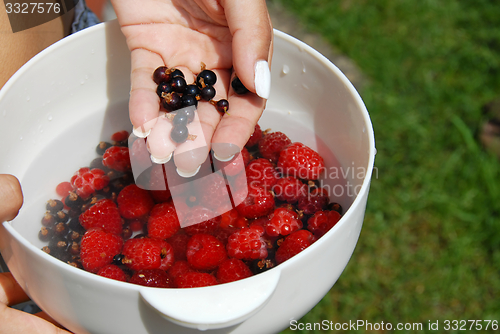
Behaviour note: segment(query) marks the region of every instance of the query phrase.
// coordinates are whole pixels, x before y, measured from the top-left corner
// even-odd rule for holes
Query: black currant
[[[172,68],[170,74],[170,79],[177,78],[175,77],[180,77],[185,78],[184,74],[183,73],[183,72],[178,69],[174,68]]]
[[[162,102],[163,103],[163,107],[168,111],[172,111],[178,109],[182,106],[182,102],[181,98],[179,94],[175,92],[173,92],[166,94],[166,95]]]
[[[198,101],[194,95],[192,95],[184,94],[182,97],[182,107],[195,106],[197,106],[198,102]]]
[[[225,113],[228,111],[229,107],[229,103],[226,99],[222,99],[218,101],[217,101],[215,105],[217,111],[224,113]]]
[[[171,132],[170,136],[173,141],[177,143],[182,143],[186,141],[188,137],[189,134],[188,129],[185,125],[180,124],[175,126],[174,126]]]
[[[176,115],[176,116],[181,115],[186,115],[188,119],[188,124],[192,122],[194,120],[195,116],[195,110],[189,108],[187,109],[183,109],[178,111]]]
[[[186,114],[182,113],[179,113],[173,118],[172,123],[174,126],[178,125],[182,125],[186,126],[188,123],[188,118]]]
[[[52,213],[56,213],[59,211],[63,210],[64,206],[64,205],[61,200],[51,199],[47,202],[46,206],[46,210],[50,211]]]
[[[157,68],[156,68],[153,74],[153,79],[156,84],[160,84],[161,82],[168,81],[170,78],[170,70],[165,66],[161,66]]]
[[[205,86],[205,87],[201,89],[200,96],[203,100],[208,101],[209,101],[216,95],[216,91],[214,87],[212,86]]]
[[[184,94],[191,95],[195,96],[200,94],[200,90],[198,86],[194,84],[189,84],[191,85],[187,85],[185,90],[184,93]]]
[[[112,144],[107,142],[102,141],[102,142],[99,143],[96,148],[96,152],[97,154],[102,156],[108,148],[112,146]]]
[[[169,93],[173,91],[173,87],[171,86],[169,82],[162,82],[157,86],[157,90],[156,91],[158,96],[161,98],[163,97],[163,94],[165,94]]]
[[[179,77],[172,78],[170,81],[170,84],[173,90],[174,91],[178,93],[184,93],[187,84],[184,78],[179,76]]]
[[[213,71],[204,69],[197,76],[196,81],[196,85],[197,83],[198,87],[203,88],[206,86],[212,86],[216,83],[217,79],[216,75]]]
[[[239,78],[236,76],[235,76],[231,83],[231,85],[235,93],[240,94],[240,95],[248,93],[249,91],[241,82]]]

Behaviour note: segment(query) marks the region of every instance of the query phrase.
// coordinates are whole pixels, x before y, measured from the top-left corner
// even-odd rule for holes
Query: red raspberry
[[[253,260],[266,258],[268,254],[267,250],[266,243],[263,237],[264,229],[259,225],[248,228],[244,228],[232,234],[229,238],[226,246],[228,254],[231,257],[243,260]]]
[[[252,276],[252,273],[248,266],[242,261],[233,257],[232,259],[228,259],[222,262],[219,266],[216,276],[220,283],[226,283],[235,281],[246,278]]]
[[[325,209],[329,202],[329,198],[326,189],[317,188],[315,189],[305,196],[300,197],[297,205],[298,209],[303,211],[306,214],[311,215],[318,211]]]
[[[164,270],[158,269],[147,269],[141,270],[136,271],[130,279],[128,283],[136,284],[144,286],[152,287],[165,288],[174,288],[173,281],[169,275]]]
[[[190,209],[189,216],[183,221],[184,229],[185,233],[192,236],[196,234],[201,233],[209,234],[215,231],[220,224],[221,217],[216,215],[210,210],[206,208],[200,206],[196,206]]]
[[[245,147],[249,148],[258,144],[263,135],[262,131],[259,125],[257,124],[254,129],[254,131],[248,140],[245,146]]]
[[[61,198],[65,198],[70,192],[74,190],[74,189],[70,182],[64,181],[66,182],[62,182],[56,186],[56,192]]]
[[[168,183],[164,174],[163,165],[154,164],[151,170],[150,175],[150,179],[148,185],[148,189],[150,189],[151,196],[152,196],[156,203],[160,203],[168,201],[171,197],[171,193],[168,186]]]
[[[221,228],[234,227],[242,228],[248,226],[248,220],[244,217],[240,215],[236,209],[231,209],[221,215],[221,219],[220,226]]]
[[[175,234],[180,228],[179,220],[178,219],[174,204],[171,202],[167,202],[161,203],[155,205],[151,211],[148,221],[148,226],[147,230],[150,237],[155,237],[161,239],[165,239],[169,238]]]
[[[212,275],[207,273],[197,272],[189,272],[179,276],[174,280],[175,284],[178,288],[194,288],[199,287],[210,286],[218,284],[217,279]]]
[[[119,267],[113,264],[108,264],[101,268],[97,273],[97,275],[120,281],[126,281],[126,276],[124,271]]]
[[[278,161],[278,168],[283,174],[287,174],[291,176],[294,176],[300,179],[317,180],[325,168],[324,161],[322,157],[318,153],[302,143],[296,142],[290,145],[281,151]]]
[[[97,227],[101,228],[105,231],[116,234],[121,234],[122,230],[123,220],[120,215],[118,208],[114,202],[110,199],[101,199],[94,205],[80,215],[79,218],[80,224],[86,229],[94,228]]]
[[[187,244],[190,239],[190,236],[186,234],[180,233],[176,233],[171,237],[166,240],[172,247],[174,252],[174,257],[176,261],[183,261],[187,260],[186,254],[187,250]]]
[[[245,170],[247,178],[248,183],[253,186],[260,186],[269,191],[279,180],[279,175],[277,171],[269,160],[263,158],[259,158],[250,162],[247,166]]]
[[[227,256],[226,251],[222,243],[218,239],[211,235],[207,234],[197,234],[192,236],[187,245],[187,259],[192,268],[199,270],[214,270]]]
[[[283,133],[278,131],[279,132],[275,132],[267,133],[259,142],[259,149],[262,156],[263,157],[275,163],[277,162],[281,151],[293,142]]]
[[[119,210],[122,217],[128,219],[133,219],[141,217],[146,215],[154,207],[154,202],[150,195],[148,191],[140,188],[136,184],[131,184],[122,189],[119,194],[117,200]]]
[[[340,212],[334,211],[324,210],[326,211],[320,211],[316,212],[313,216],[308,219],[307,226],[308,230],[314,233],[315,237],[318,238],[322,236],[327,232],[334,226],[335,226],[341,217]]]
[[[233,227],[223,227],[225,228],[219,227],[219,228],[211,234],[214,236],[225,246],[230,235],[239,230],[241,228]]]
[[[131,165],[128,147],[118,146],[113,146],[108,148],[103,155],[103,162],[102,160],[103,165],[107,167],[118,171],[125,172],[131,170]]]
[[[128,226],[131,231],[134,232],[142,232],[144,229],[144,223],[142,220],[138,219],[133,219],[133,220],[129,222]]]
[[[219,173],[214,173],[200,179],[196,184],[196,189],[195,187],[194,192],[199,199],[199,204],[219,214],[227,211],[232,208],[227,189],[225,180],[223,176]]]
[[[152,269],[159,269],[166,270],[174,263],[173,247],[163,240],[144,237],[146,238],[130,239],[125,242],[122,253],[123,253],[124,257],[123,263],[133,270]]]
[[[302,182],[294,177],[290,176],[280,178],[273,188],[273,191],[277,199],[284,201],[291,204],[296,202],[303,196],[307,195],[308,189],[306,185]]]
[[[80,245],[80,256],[83,268],[88,271],[95,273],[104,266],[111,263],[115,255],[119,254],[122,249],[123,241],[121,237],[115,234],[107,232],[97,228],[93,228],[85,232]]]
[[[311,245],[314,241],[313,235],[310,231],[304,230],[300,230],[293,233],[286,237],[278,248],[275,255],[276,263],[279,264],[289,259]]]
[[[248,150],[244,147],[239,154],[235,156],[232,160],[225,162],[214,159],[215,170],[224,170],[225,175],[230,176],[234,176],[244,171],[246,165],[250,162],[251,158]]]
[[[117,142],[121,142],[127,140],[129,136],[129,134],[126,130],[122,130],[122,131],[115,132],[111,137],[111,140]]]
[[[107,186],[109,183],[109,178],[102,169],[96,168],[92,169],[85,167],[79,169],[72,177],[70,181],[72,186],[76,189],[76,193],[83,198],[87,198],[95,192],[95,191],[100,190]]]
[[[239,214],[246,218],[256,218],[267,215],[273,211],[275,206],[274,198],[272,194],[268,191],[261,187],[255,186],[248,186],[248,195],[236,208]]]
[[[195,272],[195,271],[190,265],[187,261],[176,261],[168,270],[168,274],[174,279],[189,272]]]
[[[246,147],[244,147],[241,151],[240,153],[242,156],[243,161],[245,166],[253,159],[252,155],[250,154]]]
[[[289,234],[302,228],[303,226],[302,222],[298,218],[298,214],[294,211],[288,208],[283,207],[275,209],[273,213],[269,215],[270,220],[266,227],[266,234],[272,237],[282,235],[284,236]]]

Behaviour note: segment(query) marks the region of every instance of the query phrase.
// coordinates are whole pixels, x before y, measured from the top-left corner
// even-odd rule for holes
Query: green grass
[[[429,321],[440,323],[440,331],[426,332],[443,332],[444,320],[493,319],[500,321],[500,161],[482,149],[476,137],[484,120],[481,110],[482,105],[500,95],[500,6],[496,0],[286,0],[281,3],[297,16],[309,31],[320,34],[330,43],[356,62],[370,82],[360,93],[371,115],[376,138],[378,179],[373,178],[363,230],[353,257],[337,283],[319,304],[300,320],[304,323],[319,322],[324,319],[338,323],[351,321],[423,323],[426,330]],[[289,329],[283,333],[318,333],[323,331],[293,331]]]

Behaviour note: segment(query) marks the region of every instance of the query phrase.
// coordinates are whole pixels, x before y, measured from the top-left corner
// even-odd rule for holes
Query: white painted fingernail
[[[149,130],[144,132],[142,129],[144,128],[142,127],[136,127],[138,128],[133,128],[133,134],[138,137],[141,138],[145,138],[150,134],[151,130],[150,128]]]
[[[176,169],[178,174],[182,177],[186,178],[194,176],[198,173],[201,167],[201,165],[199,165],[195,170],[191,171],[185,171],[181,170],[178,168]]]
[[[173,155],[173,153],[172,153],[165,158],[157,158],[152,155],[151,156],[151,161],[154,163],[159,164],[163,164],[169,162]]]
[[[234,154],[229,156],[225,158],[219,157],[214,151],[213,155],[215,159],[216,158],[218,161],[225,162],[229,161],[233,159],[235,155]]]
[[[257,95],[262,98],[268,99],[270,93],[271,83],[271,75],[268,62],[264,60],[260,60],[255,64],[254,73],[255,73],[254,80]]]

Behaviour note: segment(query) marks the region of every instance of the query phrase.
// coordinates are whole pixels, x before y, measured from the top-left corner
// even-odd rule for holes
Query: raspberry
[[[277,199],[284,201],[291,204],[296,203],[299,199],[307,194],[308,189],[306,185],[296,178],[291,176],[280,178],[273,188],[273,191]]]
[[[253,133],[252,134],[248,140],[245,146],[245,147],[249,148],[258,144],[261,139],[263,135],[262,131],[259,125],[257,124],[254,129]]]
[[[236,209],[231,209],[221,215],[221,219],[220,226],[221,228],[234,227],[242,228],[248,226],[248,222],[247,219],[241,216]]]
[[[266,258],[268,254],[265,240],[263,239],[264,229],[260,226],[253,226],[249,228],[244,228],[232,234],[228,239],[226,247],[229,256],[235,258],[242,260],[252,260]]]
[[[187,235],[182,233],[176,233],[171,237],[166,240],[172,247],[174,252],[174,257],[176,261],[182,261],[187,260],[186,254],[187,250],[187,244],[191,237]]]
[[[248,266],[242,261],[238,259],[232,258],[233,259],[228,259],[222,262],[219,266],[216,276],[220,283],[226,283],[235,281],[252,276],[252,273]]]
[[[290,145],[281,151],[278,161],[278,168],[283,174],[287,174],[291,176],[294,176],[300,179],[314,180],[318,179],[325,167],[323,158],[316,152],[307,146],[301,143],[295,142]]]
[[[275,204],[273,196],[270,192],[261,187],[257,186],[248,186],[248,195],[236,208],[239,214],[246,218],[257,218],[266,215],[270,213],[274,210]]]
[[[88,209],[79,216],[79,220],[81,225],[86,229],[94,228],[97,227],[101,228],[105,231],[116,234],[120,234],[122,231],[123,220],[120,215],[118,208],[114,202],[110,199],[101,199]]]
[[[259,158],[250,162],[247,166],[245,170],[247,178],[248,183],[253,186],[260,186],[269,191],[279,180],[279,175],[272,163],[268,160],[263,158]]]
[[[298,218],[297,213],[288,208],[282,207],[274,210],[274,212],[269,216],[270,220],[266,227],[266,232],[270,237],[281,235],[285,236],[289,234],[302,228],[303,224]]]
[[[187,245],[187,259],[192,268],[200,270],[213,270],[227,257],[225,248],[219,240],[213,236],[208,234],[197,234],[192,236]]]
[[[122,217],[128,219],[133,219],[141,217],[147,214],[154,207],[154,202],[150,195],[148,191],[140,188],[136,184],[131,184],[122,189],[119,194],[117,200],[119,211]]]
[[[156,204],[151,211],[148,221],[148,226],[147,230],[150,237],[155,237],[161,239],[165,239],[169,238],[175,234],[180,228],[179,221],[176,212],[175,207],[172,202],[167,202],[165,203]]]
[[[109,184],[109,178],[102,169],[96,168],[92,169],[85,167],[79,169],[72,177],[70,181],[72,186],[76,189],[76,193],[83,198],[87,198],[93,193],[97,190],[101,190]]]
[[[187,261],[176,261],[168,270],[169,275],[173,278],[176,279],[176,278],[189,272],[195,272],[195,271],[190,265]]]
[[[162,165],[154,164],[151,170],[150,175],[150,179],[148,185],[148,189],[152,189],[150,191],[151,195],[156,203],[160,203],[168,201],[171,197],[171,195],[166,178],[164,174],[163,166],[166,166],[170,164]]]
[[[329,198],[325,189],[317,188],[305,196],[300,197],[297,205],[298,209],[303,211],[306,214],[311,215],[318,211],[325,209],[329,202]]]
[[[111,137],[111,140],[117,142],[122,142],[128,139],[129,134],[126,130],[122,130],[122,131],[115,132]]]
[[[294,232],[285,238],[277,250],[275,255],[276,263],[279,264],[289,259],[311,245],[314,240],[313,234],[309,231],[305,230],[300,230],[295,232]]]
[[[130,283],[151,287],[168,288],[173,288],[173,281],[169,275],[164,270],[158,269],[146,269],[144,270],[140,270],[136,271],[130,279],[129,282]]]
[[[250,161],[250,155],[247,149],[245,147],[240,151],[239,155],[236,155],[232,160],[225,162],[214,159],[215,170],[223,170],[226,176],[234,176],[244,171],[245,167]]]
[[[103,156],[103,162],[102,160],[103,165],[114,170],[122,172],[131,171],[131,165],[128,147],[116,146],[112,146],[106,150]]]
[[[342,216],[336,211],[332,211],[326,210],[324,211],[320,211],[316,212],[313,216],[308,219],[307,226],[308,230],[314,233],[315,237],[318,238],[322,236],[327,232],[334,226],[335,226]]]
[[[175,284],[178,288],[194,288],[199,287],[210,286],[218,284],[217,279],[212,275],[207,273],[197,272],[189,272],[179,276],[174,280]]]
[[[275,132],[267,133],[259,142],[259,150],[262,156],[263,157],[275,163],[277,162],[281,151],[286,147],[292,143],[290,139],[283,133],[278,131],[279,132]]]
[[[211,233],[216,230],[220,223],[221,217],[216,215],[210,210],[206,208],[200,206],[196,206],[191,209],[188,217],[184,220],[183,225],[185,225],[184,230],[188,235],[194,235],[199,233],[203,233],[207,234]]]
[[[70,182],[64,181],[66,182],[62,182],[56,186],[56,193],[62,198],[64,198],[74,189]]]
[[[83,268],[88,271],[95,273],[102,267],[112,262],[115,255],[119,254],[122,248],[123,244],[122,238],[115,234],[107,232],[101,229],[94,228],[86,231],[82,239],[80,249],[80,256]]]
[[[120,281],[126,281],[126,276],[124,272],[121,268],[116,265],[113,264],[109,264],[104,266],[97,272],[97,275]]]
[[[132,270],[153,269],[160,269],[165,270],[169,268],[174,261],[173,249],[172,246],[163,240],[145,237],[146,238],[130,239],[125,242],[122,252],[124,256],[123,263]]]
[[[199,197],[199,203],[203,206],[217,213],[225,212],[231,209],[231,203],[229,199],[225,179],[220,173],[214,173],[210,175],[202,178],[197,182],[195,191],[196,197]]]

